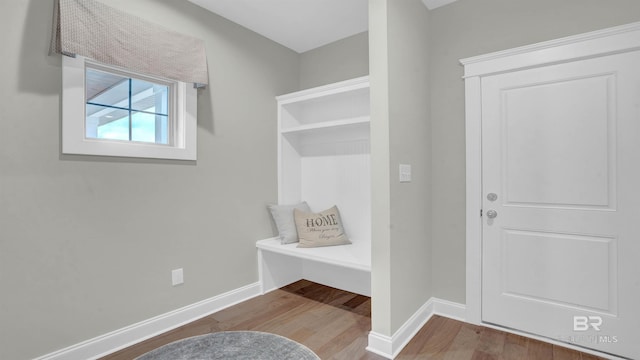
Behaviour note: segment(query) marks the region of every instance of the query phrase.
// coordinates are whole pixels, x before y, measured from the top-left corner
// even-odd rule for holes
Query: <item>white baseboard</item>
[[[82,360],[95,359],[166,332],[228,307],[260,295],[260,283],[254,283],[173,311],[158,316],[95,338],[80,343],[43,356],[33,360]]]
[[[371,331],[368,338],[368,345],[367,350],[389,359],[394,359],[433,315],[439,315],[461,321],[465,321],[465,313],[466,309],[465,305],[435,298],[431,298],[413,314],[391,337]]]
[[[466,305],[445,300],[436,298],[432,298],[434,305],[434,309],[433,313],[441,316],[464,322],[466,322]]]

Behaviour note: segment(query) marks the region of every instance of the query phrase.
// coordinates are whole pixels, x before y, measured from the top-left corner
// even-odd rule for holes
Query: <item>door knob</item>
[[[487,216],[489,219],[493,219],[497,217],[498,214],[497,213],[495,210],[488,210],[487,212]]]

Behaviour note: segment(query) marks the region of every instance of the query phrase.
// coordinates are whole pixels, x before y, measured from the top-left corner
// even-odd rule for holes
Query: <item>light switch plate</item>
[[[412,178],[411,177],[411,165],[407,164],[400,164],[399,167],[399,181],[402,183],[407,182],[411,182]]]

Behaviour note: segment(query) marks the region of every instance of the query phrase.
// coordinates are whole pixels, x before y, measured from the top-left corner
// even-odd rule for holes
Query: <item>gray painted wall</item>
[[[465,304],[465,164],[464,97],[463,69],[457,60],[468,57],[633,22],[640,20],[640,1],[630,0],[461,0],[430,12],[429,32],[430,36],[430,68],[432,145],[432,199],[433,247],[432,252],[434,296]]]
[[[276,167],[276,112],[274,96],[297,90],[299,83],[299,58],[298,54],[185,1],[163,0],[109,0],[105,3],[206,41],[211,85],[198,96],[198,162],[187,162],[60,155],[60,120],[61,62],[59,56],[47,56],[53,1],[31,0],[7,0],[0,2],[0,28],[4,41],[0,64],[0,218],[0,358],[16,360],[32,358],[258,281],[255,240],[273,235],[266,204],[277,200]],[[185,282],[183,286],[171,287],[171,269],[184,268]]]
[[[390,337],[432,296],[431,281],[431,217],[430,213],[431,165],[431,140],[429,114],[428,59],[429,55],[428,32],[428,13],[421,0],[370,0],[370,28],[372,113],[373,223],[373,250],[372,273],[373,305],[373,331]],[[412,165],[412,183],[399,183],[398,168],[400,163]]]
[[[364,75],[369,72],[367,49],[370,45],[374,106],[373,163],[376,240],[374,244],[374,331],[390,335],[430,296],[465,303],[464,103],[461,58],[640,20],[640,3],[636,0],[462,0],[430,12],[426,20],[416,1],[371,0],[371,39],[364,33],[299,55],[189,3],[169,0],[103,0],[109,4],[207,41],[211,86],[199,94],[198,163],[73,156],[61,156],[59,139],[61,70],[59,58],[47,56],[53,1],[7,0],[0,3],[0,28],[5,40],[0,69],[3,80],[0,91],[0,358],[28,359],[257,281],[254,240],[273,234],[264,204],[276,200],[275,95]],[[397,163],[413,164],[414,183],[397,184]],[[186,284],[175,288],[170,286],[170,270],[184,267]],[[428,90],[412,79],[429,75]],[[430,114],[424,114],[424,104],[431,105]]]
[[[300,88],[305,89],[363,76],[369,75],[369,59],[368,32],[364,32],[300,54]]]
[[[391,307],[393,314],[391,323],[394,333],[432,296],[431,276],[431,265],[428,260],[431,256],[431,175],[431,136],[428,73],[429,52],[428,31],[428,13],[421,0],[389,1],[388,25],[389,33],[389,64],[390,138],[391,216]],[[412,168],[412,183],[400,183],[398,178],[399,164],[410,164]]]

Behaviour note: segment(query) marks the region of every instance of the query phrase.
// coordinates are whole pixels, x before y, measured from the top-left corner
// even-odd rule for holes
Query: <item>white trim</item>
[[[458,0],[422,0],[425,6],[430,10],[432,10],[452,3]]]
[[[100,336],[40,357],[33,360],[86,360],[96,359],[171,330],[226,308],[260,295],[260,283],[254,283],[176,310],[158,316]]]
[[[640,49],[640,22],[634,23],[563,38],[473,57],[460,60],[464,67],[464,77],[480,76],[503,72],[577,60],[582,58],[586,58],[636,50]]]
[[[383,357],[387,359],[394,359],[393,350],[393,341],[391,337],[377,333],[373,331],[370,331],[368,337],[368,345],[366,348],[367,351],[374,353]]]
[[[340,93],[347,92],[359,89],[364,89],[369,87],[369,76],[364,76],[356,78],[329,84],[303,90],[291,93],[276,96],[276,100],[281,104],[285,104],[323,97]]]
[[[466,305],[445,300],[436,298],[432,298],[434,309],[433,313],[437,315],[464,322],[466,322]]]
[[[482,258],[481,254],[482,248],[482,220],[480,213],[482,206],[482,170],[481,115],[481,82],[479,76],[465,79],[466,143],[466,293],[467,321],[476,324],[481,324],[481,304]]]
[[[461,321],[465,321],[465,305],[460,304],[432,297],[413,314],[391,337],[373,331],[369,332],[367,351],[369,351],[389,359],[394,359],[428,321],[435,314]]]

